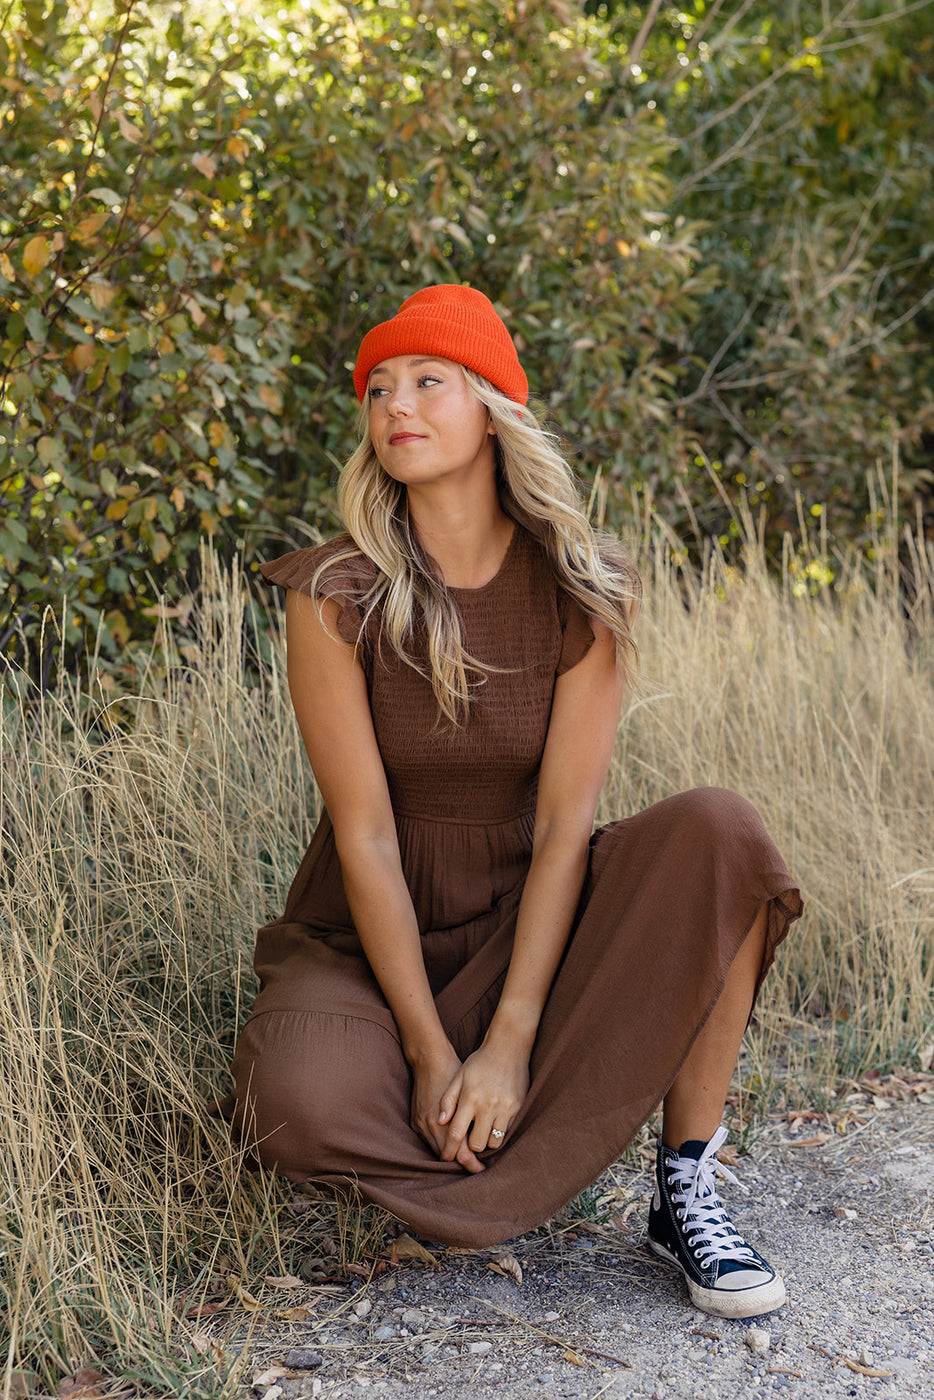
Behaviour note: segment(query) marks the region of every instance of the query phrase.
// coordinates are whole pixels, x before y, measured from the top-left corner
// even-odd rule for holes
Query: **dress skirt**
[[[477,1175],[440,1160],[408,1123],[412,1079],[391,1014],[362,954],[308,935],[304,925],[274,924],[259,939],[293,944],[269,995],[261,993],[237,1045],[234,1067],[237,1096],[236,1121],[262,1161],[296,1181],[351,1183],[425,1239],[473,1247],[495,1244],[542,1224],[614,1161],[663,1099],[723,987],[731,962],[764,904],[769,906],[764,974],[790,923],[801,911],[800,898],[755,809],[738,795],[710,787],[677,795],[595,833],[576,925],[549,997],[532,1056],[530,1091],[501,1149],[486,1156],[487,1170]],[[480,1044],[498,999],[508,962],[519,899],[507,897],[488,918],[457,930],[455,950],[443,934],[423,940],[427,966],[444,985],[435,997],[443,1025],[462,1060]],[[431,953],[439,945],[440,976]]]

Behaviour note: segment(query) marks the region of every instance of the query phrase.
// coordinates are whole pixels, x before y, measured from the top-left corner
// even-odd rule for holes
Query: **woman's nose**
[[[404,391],[400,388],[394,390],[389,396],[387,403],[387,411],[391,417],[402,416],[411,416],[412,408]]]

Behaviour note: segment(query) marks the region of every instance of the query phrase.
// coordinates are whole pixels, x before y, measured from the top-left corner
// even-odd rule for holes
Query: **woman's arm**
[[[315,777],[332,823],[349,907],[364,951],[399,1028],[403,1049],[415,1077],[412,1124],[440,1150],[446,1133],[437,1124],[439,1101],[461,1064],[441,1024],[427,978],[415,914],[403,872],[387,782],[372,723],[365,677],[352,646],[338,637],[338,604],[328,599],[322,605],[323,624],[313,601],[301,592],[288,591],[286,606],[289,687],[295,712]],[[464,1142],[452,1156],[470,1171],[483,1168]]]
[[[466,1141],[476,1152],[503,1140],[489,1137],[494,1128],[506,1132],[528,1089],[528,1063],[547,995],[566,945],[587,867],[588,849],[598,797],[610,763],[618,726],[623,684],[615,660],[615,640],[607,628],[594,621],[595,642],[583,660],[557,680],[539,781],[532,858],[519,909],[514,947],[503,992],[481,1048],[468,1059],[443,1100],[441,1121],[449,1124],[442,1157],[452,1160]]]

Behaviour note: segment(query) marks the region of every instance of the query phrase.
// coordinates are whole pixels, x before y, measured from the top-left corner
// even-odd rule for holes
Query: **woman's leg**
[[[726,1138],[726,1130],[720,1126],[727,1093],[761,969],[768,909],[764,907],[733,961],[722,992],[665,1099],[656,1171],[656,1188],[649,1216],[648,1244],[655,1253],[681,1269],[694,1305],[713,1314],[731,1317],[757,1316],[781,1306],[785,1299],[784,1283],[764,1258],[735,1229],[716,1191],[717,1149]]]
[[[662,1140],[666,1146],[677,1149],[687,1140],[708,1142],[721,1123],[726,1097],[751,1009],[755,989],[762,965],[767,923],[767,907],[765,905],[733,961],[722,993],[697,1037],[683,1065],[664,1100]]]

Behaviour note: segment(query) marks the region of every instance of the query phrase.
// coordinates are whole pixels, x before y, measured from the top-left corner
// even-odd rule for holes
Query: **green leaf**
[[[64,449],[61,442],[49,436],[41,436],[37,445],[37,455],[44,466],[59,466],[64,458]]]
[[[109,357],[109,367],[114,374],[121,376],[125,373],[130,364],[131,358],[130,347],[124,342],[116,347],[111,353]]]
[[[24,319],[30,339],[40,344],[45,342],[48,330],[48,322],[37,307],[32,307],[26,313]]]

